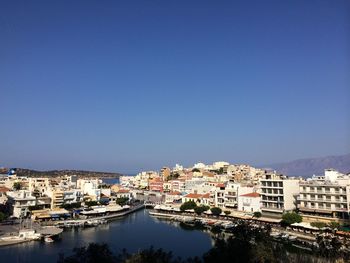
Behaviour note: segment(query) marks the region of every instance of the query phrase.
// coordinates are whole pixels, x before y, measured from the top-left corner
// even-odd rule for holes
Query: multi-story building
[[[161,177],[156,177],[158,178],[155,178],[149,181],[149,190],[152,191],[163,192],[163,181]]]
[[[238,200],[238,209],[239,211],[254,212],[259,212],[260,210],[260,194],[256,192],[251,192],[253,193],[250,193],[239,195]]]
[[[36,197],[32,195],[31,191],[25,190],[20,190],[18,191],[11,191],[7,192],[7,195],[9,204],[11,204],[13,216],[18,217],[16,218],[21,218],[29,216],[30,212],[30,207],[35,207],[36,205]]]
[[[185,192],[189,193],[192,192],[193,189],[197,189],[196,188],[204,183],[205,183],[205,179],[201,178],[197,178],[195,177],[193,178],[185,181]]]
[[[81,190],[79,189],[64,189],[57,187],[51,187],[47,192],[48,197],[52,198],[51,199],[51,209],[56,208],[61,206],[64,204],[69,204],[73,203],[82,202],[83,200],[83,194]]]
[[[9,193],[10,189],[6,187],[0,186],[0,204],[5,204],[7,201],[8,200],[7,193],[8,191]]]
[[[225,208],[225,184],[221,183],[217,184],[216,184],[215,188],[210,192],[210,196],[213,200],[214,202],[214,206],[223,208],[224,206]]]
[[[287,211],[293,210],[297,208],[297,198],[299,195],[299,183],[301,179],[297,178],[291,178],[273,173],[269,174],[266,174],[264,179],[260,179],[261,195],[261,211],[264,213],[277,214],[281,214]]]
[[[163,191],[166,192],[171,192],[172,188],[171,189],[172,185],[171,187],[171,182],[164,182],[163,185]]]
[[[238,206],[238,198],[239,196],[244,194],[253,192],[257,190],[257,189],[251,186],[248,186],[237,183],[232,182],[228,182],[226,185],[225,192],[225,207],[228,208],[237,208]]]
[[[176,191],[172,191],[174,192],[169,192],[165,194],[165,203],[177,203],[181,202],[182,197],[180,192]]]
[[[172,180],[168,182],[171,182],[171,187],[172,191],[177,191],[182,193],[185,192],[185,180],[181,179],[176,179],[178,180]]]
[[[36,196],[42,196],[46,195],[50,187],[50,183],[49,178],[45,177],[47,178],[29,178],[28,183],[28,190],[34,194]]]
[[[168,167],[163,167],[160,171],[160,177],[164,180],[168,180],[166,179],[170,176],[171,172],[171,169]]]
[[[349,206],[350,196],[350,176],[342,174],[334,170],[325,170],[325,176],[315,176],[308,180],[300,183],[299,206],[298,204],[299,211],[305,215],[329,218],[349,219],[349,214],[350,210]]]
[[[77,182],[77,188],[81,190],[84,195],[86,195],[86,199],[92,200],[93,201],[97,201],[100,199],[101,193],[101,189],[99,188],[100,182],[100,180],[98,179],[78,179]]]

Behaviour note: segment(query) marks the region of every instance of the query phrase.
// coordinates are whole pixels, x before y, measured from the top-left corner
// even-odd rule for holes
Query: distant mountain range
[[[298,176],[309,177],[314,174],[319,175],[323,175],[325,169],[332,168],[337,170],[343,173],[350,173],[350,154],[343,155],[335,156],[331,156],[316,158],[311,158],[295,160],[290,162],[274,164],[267,166],[283,174],[291,176]]]
[[[104,172],[89,171],[81,170],[59,170],[41,171],[33,170],[29,169],[17,168],[17,174],[18,176],[39,177],[50,176],[54,177],[66,175],[76,175],[80,177],[91,177],[110,178],[119,178],[122,174],[118,173]]]

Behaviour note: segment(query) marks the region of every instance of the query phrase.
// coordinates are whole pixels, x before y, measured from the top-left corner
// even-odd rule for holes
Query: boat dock
[[[53,225],[58,226],[81,226],[88,225],[93,221],[100,221],[100,222],[113,220],[114,219],[125,216],[129,214],[137,211],[144,208],[144,203],[140,205],[136,206],[124,211],[107,215],[94,217],[84,219],[80,219],[64,220],[49,222]]]

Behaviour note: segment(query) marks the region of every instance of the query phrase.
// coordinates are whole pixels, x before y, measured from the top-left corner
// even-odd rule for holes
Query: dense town
[[[290,231],[298,231],[302,233],[288,236],[287,232],[273,233],[291,239],[299,237],[304,240],[315,241],[314,233],[323,230],[328,230],[347,238],[346,228],[349,223],[350,175],[341,173],[332,169],[325,170],[324,175],[313,175],[309,178],[289,177],[276,172],[257,168],[247,165],[235,165],[221,161],[208,165],[200,162],[187,169],[177,164],[174,168],[164,167],[159,171],[144,171],[134,176],[121,176],[117,184],[109,184],[98,178],[84,178],[73,175],[68,175],[57,177],[25,177],[16,175],[16,169],[8,169],[8,173],[0,175],[0,221],[0,245],[7,245],[45,237],[45,242],[53,242],[55,236],[59,235],[64,227],[81,226],[95,226],[117,217],[123,216],[145,207],[151,208],[150,215],[191,223],[199,221],[203,224],[220,224],[225,228],[231,228],[235,219],[271,224],[277,226],[286,222]]]

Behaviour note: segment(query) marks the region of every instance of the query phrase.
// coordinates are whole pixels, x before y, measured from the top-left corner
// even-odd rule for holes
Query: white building
[[[237,208],[238,206],[238,197],[241,195],[253,192],[257,190],[255,187],[249,186],[244,186],[238,183],[230,182],[229,181],[226,185],[225,192],[225,207],[230,208]]]
[[[176,164],[174,168],[173,166],[173,171],[183,171],[184,169],[184,167],[182,165]]]
[[[350,207],[349,209],[350,191],[350,176],[342,174],[337,171],[329,169],[331,170],[325,170],[325,176],[314,176],[306,181],[300,183],[300,189],[299,202],[298,209],[305,215],[328,218],[332,218],[349,219]]]
[[[173,192],[166,193],[165,196],[165,203],[169,203],[167,204],[174,203],[180,203],[182,199],[181,193],[177,191],[173,191]]]
[[[8,192],[11,190],[5,187],[0,186],[0,204],[5,204],[7,201],[8,200],[7,193]]]
[[[200,169],[205,169],[206,168],[206,164],[200,162],[195,164],[194,164],[193,168]]]
[[[216,161],[218,162],[214,162],[212,166],[214,168],[212,169],[218,170],[225,167],[226,165],[226,167],[230,165],[228,162],[220,161]]]
[[[260,179],[261,195],[261,211],[264,213],[274,213],[281,214],[287,211],[293,210],[297,208],[297,198],[299,195],[299,185],[300,179],[288,178],[284,176],[279,175],[272,173],[274,174],[267,174],[264,179]]]
[[[99,188],[100,182],[100,180],[98,179],[78,179],[77,184],[77,188],[81,190],[83,194],[88,196],[88,198],[94,201],[98,201],[100,199],[101,195],[101,189]]]
[[[253,193],[249,193],[241,195],[238,198],[238,209],[239,211],[254,212],[260,212],[260,194],[255,192],[251,192]]]
[[[34,207],[36,204],[36,199],[29,190],[20,190],[18,191],[11,191],[7,192],[8,200],[11,205],[12,205],[13,211],[13,216],[20,218],[29,216],[30,212],[30,207]]]

